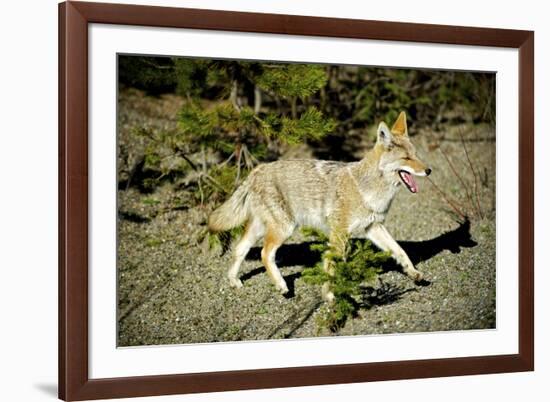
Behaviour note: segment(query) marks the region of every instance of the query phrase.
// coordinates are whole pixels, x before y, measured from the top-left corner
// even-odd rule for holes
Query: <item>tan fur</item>
[[[406,274],[416,281],[422,280],[422,274],[416,270],[406,254],[382,225],[393,200],[402,183],[397,171],[405,170],[415,175],[429,175],[429,170],[423,162],[418,159],[413,144],[409,141],[405,112],[401,113],[391,129],[384,123],[379,124],[377,143],[360,162],[348,163],[313,160],[284,160],[261,165],[254,169],[246,180],[225,203],[212,213],[209,219],[209,228],[213,231],[225,230],[246,223],[245,233],[235,248],[233,264],[228,273],[230,283],[237,288],[243,286],[238,277],[239,268],[250,248],[263,237],[262,261],[272,281],[282,293],[286,293],[288,288],[275,262],[275,252],[292,234],[297,227],[308,226],[324,231],[329,235],[330,246],[336,253],[343,254],[350,236],[363,232],[381,249],[390,251],[397,262],[402,265]],[[324,289],[324,298],[331,301],[333,296],[326,285]],[[331,274],[330,264],[325,261],[325,269]]]

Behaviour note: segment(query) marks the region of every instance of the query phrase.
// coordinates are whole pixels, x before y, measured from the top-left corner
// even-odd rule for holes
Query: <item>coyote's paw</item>
[[[282,295],[286,295],[289,291],[288,286],[287,288],[286,282],[282,281],[283,282],[279,284],[278,287],[279,290]]]
[[[329,285],[328,283],[324,283],[322,287],[322,297],[324,301],[330,304],[334,302],[334,297],[335,299],[334,293],[329,289]]]
[[[424,274],[416,270],[413,271],[406,274],[416,283],[420,283],[424,281]]]
[[[229,281],[232,288],[233,287],[239,289],[243,287],[243,284],[241,280],[235,277],[229,277]]]
[[[330,304],[332,304],[334,301],[335,297],[333,293],[334,292],[327,292],[327,293],[323,295],[323,297],[324,301]]]

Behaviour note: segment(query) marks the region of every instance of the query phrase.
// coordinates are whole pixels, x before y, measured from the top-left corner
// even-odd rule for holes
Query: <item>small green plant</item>
[[[315,266],[305,269],[302,274],[306,283],[320,285],[327,283],[334,296],[334,302],[325,309],[325,313],[320,320],[321,325],[327,327],[332,331],[336,331],[344,325],[348,318],[356,316],[360,306],[359,300],[362,293],[362,287],[367,283],[372,283],[382,270],[381,266],[390,258],[390,254],[375,249],[370,241],[361,239],[354,239],[350,241],[344,256],[335,255],[330,249],[325,235],[317,233],[313,230],[307,228],[303,233],[310,236],[314,235],[317,239],[310,247],[313,251],[322,252],[323,258],[328,258],[333,266],[333,275],[327,273],[323,267],[323,261],[318,262]]]
[[[155,238],[151,238],[147,240],[146,241],[146,245],[149,247],[156,247],[162,244],[162,240],[160,239]]]
[[[142,203],[146,205],[155,205],[160,204],[160,201],[157,199],[151,197],[147,197],[142,200]]]

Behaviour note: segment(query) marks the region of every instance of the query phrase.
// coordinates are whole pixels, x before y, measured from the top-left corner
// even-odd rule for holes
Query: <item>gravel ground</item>
[[[119,323],[118,346],[294,338],[306,337],[480,329],[496,328],[495,262],[495,208],[494,203],[495,151],[494,130],[470,124],[462,127],[449,127],[443,132],[420,131],[413,138],[421,157],[433,167],[432,180],[449,195],[465,204],[467,200],[462,186],[440,150],[450,158],[457,173],[473,188],[471,172],[458,132],[463,129],[470,158],[481,174],[479,202],[485,216],[460,225],[438,192],[427,180],[419,179],[420,192],[415,195],[402,189],[394,201],[385,224],[430,283],[419,287],[389,263],[377,283],[366,286],[360,313],[335,334],[319,326],[317,318],[324,313],[320,287],[305,283],[300,274],[304,267],[315,263],[318,256],[309,251],[307,241],[298,232],[278,252],[278,264],[291,290],[291,297],[283,297],[274,289],[259,259],[259,247],[252,249],[241,270],[244,287],[238,291],[228,286],[225,274],[231,260],[231,254],[211,251],[201,239],[210,207],[173,208],[173,200],[180,197],[168,183],[147,195],[132,187],[119,189],[118,319]],[[153,114],[157,125],[169,130],[174,124],[162,105],[178,103],[177,99],[163,98],[149,101],[153,106],[145,108],[132,97],[124,97],[119,114],[120,141],[128,141],[127,134],[134,125],[140,125]],[[139,143],[132,152],[139,153]]]

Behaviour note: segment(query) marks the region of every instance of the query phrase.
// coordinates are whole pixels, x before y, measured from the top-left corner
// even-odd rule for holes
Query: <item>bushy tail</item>
[[[250,183],[250,178],[240,185],[229,199],[218,208],[211,213],[208,222],[208,227],[211,232],[218,232],[228,230],[243,224],[248,219],[248,199]]]

